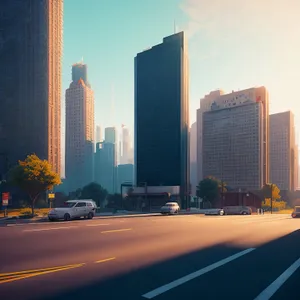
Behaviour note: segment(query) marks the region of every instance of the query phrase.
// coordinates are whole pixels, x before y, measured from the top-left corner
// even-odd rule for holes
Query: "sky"
[[[300,96],[296,89],[300,84],[300,20],[299,16],[300,0],[254,0],[250,1],[232,0],[92,0],[64,0],[64,44],[63,67],[63,115],[65,102],[64,95],[71,81],[71,65],[82,60],[88,65],[88,77],[95,94],[95,124],[102,127],[115,126],[120,130],[123,123],[133,132],[134,86],[134,58],[136,54],[151,46],[161,43],[163,38],[174,33],[174,20],[178,31],[185,31],[188,38],[190,73],[190,124],[196,121],[196,111],[203,96],[216,89],[222,89],[228,93],[235,90],[264,85],[270,92],[270,112],[274,113],[291,109],[296,115],[296,130],[300,130]],[[64,130],[64,115],[62,121]]]

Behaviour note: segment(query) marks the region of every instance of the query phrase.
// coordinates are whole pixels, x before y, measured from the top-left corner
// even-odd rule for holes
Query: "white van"
[[[97,206],[95,202],[91,199],[84,199],[80,200],[69,200],[63,203],[63,205],[57,208],[52,209],[48,214],[48,217],[49,221],[53,221],[61,219],[68,221],[72,219],[84,217],[85,218],[92,219],[95,215]]]

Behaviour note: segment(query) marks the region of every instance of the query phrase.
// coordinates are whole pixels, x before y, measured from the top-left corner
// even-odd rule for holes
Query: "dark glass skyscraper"
[[[162,43],[140,53],[135,58],[135,169],[135,180],[137,185],[146,182],[148,186],[180,186],[181,199],[184,200],[189,193],[190,189],[189,170],[189,101],[188,86],[189,82],[188,73],[188,68],[187,45],[185,39],[184,32],[181,32],[164,38]],[[186,201],[182,201],[182,206],[185,206]]]

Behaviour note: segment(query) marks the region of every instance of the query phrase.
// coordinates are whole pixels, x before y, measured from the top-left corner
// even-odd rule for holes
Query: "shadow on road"
[[[223,299],[252,300],[294,262],[300,255],[300,229],[285,236],[262,245],[255,250],[235,260],[165,293],[154,299],[200,299]],[[203,249],[160,262],[141,268],[135,263],[120,260],[119,265],[126,265],[127,272],[104,279],[99,279],[101,270],[109,269],[109,265],[105,265],[103,269],[99,268],[93,275],[93,283],[84,284],[80,287],[75,286],[72,288],[48,297],[44,293],[41,297],[37,297],[33,299],[48,300],[60,300],[65,299],[80,300],[90,299],[137,299],[144,299],[142,295],[155,289],[237,253],[249,247],[237,246],[230,243],[226,243]],[[291,295],[286,294],[286,299],[293,299]],[[180,243],[180,236],[177,241]]]

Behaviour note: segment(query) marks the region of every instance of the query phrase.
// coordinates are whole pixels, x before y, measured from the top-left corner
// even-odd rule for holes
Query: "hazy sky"
[[[297,89],[300,85],[300,0],[294,0],[146,0],[64,0],[64,46],[63,69],[63,89],[67,88],[71,80],[71,65],[83,59],[88,65],[88,74],[91,85],[95,92],[95,122],[103,127],[115,125],[120,128],[122,123],[133,129],[133,61],[136,54],[148,47],[162,42],[162,38],[174,33],[174,19],[179,30],[186,30],[189,40],[190,76],[190,119],[192,124],[196,119],[196,110],[199,106],[199,99],[212,90],[220,88],[227,92],[256,86],[265,85],[270,93],[270,113],[291,109],[297,116],[297,129],[299,129],[300,97]]]

